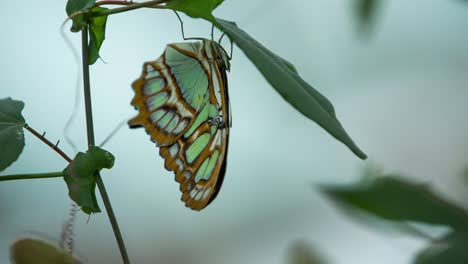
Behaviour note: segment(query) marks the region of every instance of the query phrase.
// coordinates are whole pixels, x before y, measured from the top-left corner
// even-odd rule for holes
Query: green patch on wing
[[[299,76],[293,65],[286,60],[277,55],[259,43],[244,31],[237,27],[235,23],[221,19],[217,19],[223,30],[230,38],[244,53],[253,63],[271,85],[289,103],[300,112],[307,117],[314,121],[334,137],[340,141],[353,151],[357,156],[363,159],[367,158],[366,154],[357,146],[344,129],[336,116],[334,108],[327,98],[326,98]]]
[[[210,135],[209,133],[205,133],[196,138],[196,139],[190,146],[187,150],[186,152],[187,162],[192,163],[200,154],[207,145],[210,139]]]
[[[1,148],[0,155],[0,171],[5,169],[17,160],[23,149],[25,144],[23,128],[26,124],[25,120],[21,113],[24,107],[24,103],[21,101],[14,100],[10,98],[0,99],[0,144]]]
[[[165,4],[167,8],[183,12],[189,16],[195,18],[202,18],[213,23],[217,25],[217,22],[215,18],[212,14],[212,11],[220,5],[224,0],[173,0]]]
[[[114,163],[114,156],[110,153],[97,147],[93,146],[85,153],[79,152],[75,158],[64,170],[64,179],[68,186],[70,198],[82,207],[83,212],[89,214],[97,212],[100,212],[95,193],[96,181],[96,176],[99,171],[104,168],[110,169]]]

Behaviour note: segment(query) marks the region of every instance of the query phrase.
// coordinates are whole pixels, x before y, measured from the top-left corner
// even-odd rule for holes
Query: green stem
[[[92,109],[91,98],[90,85],[89,68],[88,33],[88,26],[85,26],[82,31],[82,55],[83,77],[86,117],[88,146],[95,146],[93,123]],[[122,258],[125,264],[129,264],[130,262],[121,233],[106,190],[99,172],[96,176],[96,181],[110,221],[115,237],[117,241]]]
[[[136,9],[148,7],[155,7],[159,4],[165,3],[171,1],[169,0],[154,0],[145,2],[139,3],[137,3],[121,7],[95,12],[92,13],[92,16],[95,17],[102,16],[106,16],[110,15],[124,12]],[[159,8],[165,8],[163,7],[157,7]]]
[[[12,175],[0,176],[0,181],[22,180],[29,179],[34,179],[53,178],[62,177],[64,176],[63,172],[54,172],[50,173],[46,173],[28,174],[18,174]]]

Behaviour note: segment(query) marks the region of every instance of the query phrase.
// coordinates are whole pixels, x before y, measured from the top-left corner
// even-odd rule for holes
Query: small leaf
[[[1,148],[0,155],[0,172],[17,160],[23,149],[25,144],[24,137],[23,128],[25,124],[25,120],[21,113],[24,107],[24,103],[21,101],[12,100],[11,98],[0,99],[0,144]]]
[[[280,95],[296,109],[307,117],[314,121],[328,132],[334,137],[346,145],[359,157],[363,159],[367,157],[358,147],[348,135],[336,117],[334,109],[331,103],[322,95],[300,77],[292,64],[269,50],[255,40],[245,32],[237,27],[235,23],[221,19],[217,19],[223,30],[245,54],[253,63],[271,85],[278,91]]]
[[[100,212],[95,193],[96,181],[96,175],[101,169],[106,168],[110,169],[114,163],[114,156],[110,153],[97,147],[93,146],[85,153],[80,152],[76,156],[64,170],[64,179],[68,186],[70,198],[82,207],[83,212],[88,214],[98,212]]]
[[[414,263],[417,264],[433,264],[448,263],[452,264],[463,263],[468,263],[468,251],[466,247],[468,244],[468,235],[465,233],[452,233],[447,237],[443,239],[432,242],[430,246],[424,250],[419,253]]]
[[[10,248],[10,256],[14,264],[77,264],[80,262],[73,258],[71,254],[58,247],[39,239],[26,238],[17,241],[12,244]]]
[[[107,16],[97,16],[99,17],[94,17],[90,20],[89,31],[90,36],[89,47],[89,64],[91,65],[95,63],[99,57],[99,51],[102,44],[105,38],[105,33],[107,18]],[[90,11],[95,12],[100,11],[107,10],[107,8],[95,7]]]
[[[437,225],[444,225],[449,226],[456,230],[466,230],[468,227],[468,214],[461,208],[440,197],[425,185],[412,183],[397,176],[388,176],[364,181],[348,186],[323,186],[321,189],[329,198],[348,209],[356,208],[360,212],[365,212],[388,220],[399,221],[413,221]]]
[[[183,12],[189,16],[195,18],[202,18],[215,24],[218,24],[211,12],[225,0],[173,0],[165,4],[167,8]]]
[[[76,12],[81,11],[92,8],[97,0],[68,0],[66,7],[66,12],[68,16],[69,16]],[[82,14],[73,18],[73,24],[71,28],[72,33],[73,32],[77,32],[81,31],[83,27],[87,25],[87,20],[86,15]]]

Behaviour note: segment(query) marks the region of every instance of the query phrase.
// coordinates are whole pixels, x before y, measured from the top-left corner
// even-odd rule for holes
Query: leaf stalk
[[[96,5],[113,4],[126,5],[126,6],[110,9],[94,12],[92,14],[93,17],[106,16],[107,16],[128,11],[141,8],[157,8],[162,9],[166,8],[164,6],[160,6],[160,4],[165,3],[171,1],[169,0],[153,0],[151,1],[143,2],[139,3],[120,1],[101,1],[96,3]]]

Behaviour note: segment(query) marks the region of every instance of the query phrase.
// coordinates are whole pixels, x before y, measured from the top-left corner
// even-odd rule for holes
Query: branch
[[[103,1],[97,2],[96,5],[114,4],[117,5],[126,5],[123,7],[116,8],[95,12],[93,12],[92,15],[93,17],[104,16],[120,13],[136,9],[143,8],[152,8],[165,9],[165,6],[159,5],[170,1],[171,0],[155,0],[144,2],[138,3],[122,1],[104,0]],[[73,16],[74,14],[70,15]]]
[[[85,100],[86,122],[87,130],[88,146],[95,146],[93,120],[91,98],[89,68],[88,33],[88,25],[83,28],[82,33],[82,58],[83,74],[84,96]],[[130,262],[121,233],[106,190],[102,179],[99,173],[97,173],[96,178],[96,182],[100,192],[107,213],[116,239],[118,244],[122,259],[125,264],[130,264]]]
[[[73,160],[67,156],[58,146],[59,141],[55,144],[52,143],[44,137],[45,133],[41,135],[42,134],[40,134],[32,128],[25,124],[24,127],[27,130],[42,141],[47,145],[50,147],[66,160],[66,161],[70,162]]]
[[[12,175],[0,176],[0,181],[20,180],[31,179],[36,179],[51,178],[62,177],[64,176],[63,172],[54,172],[50,173],[46,173],[28,174],[18,174]]]

